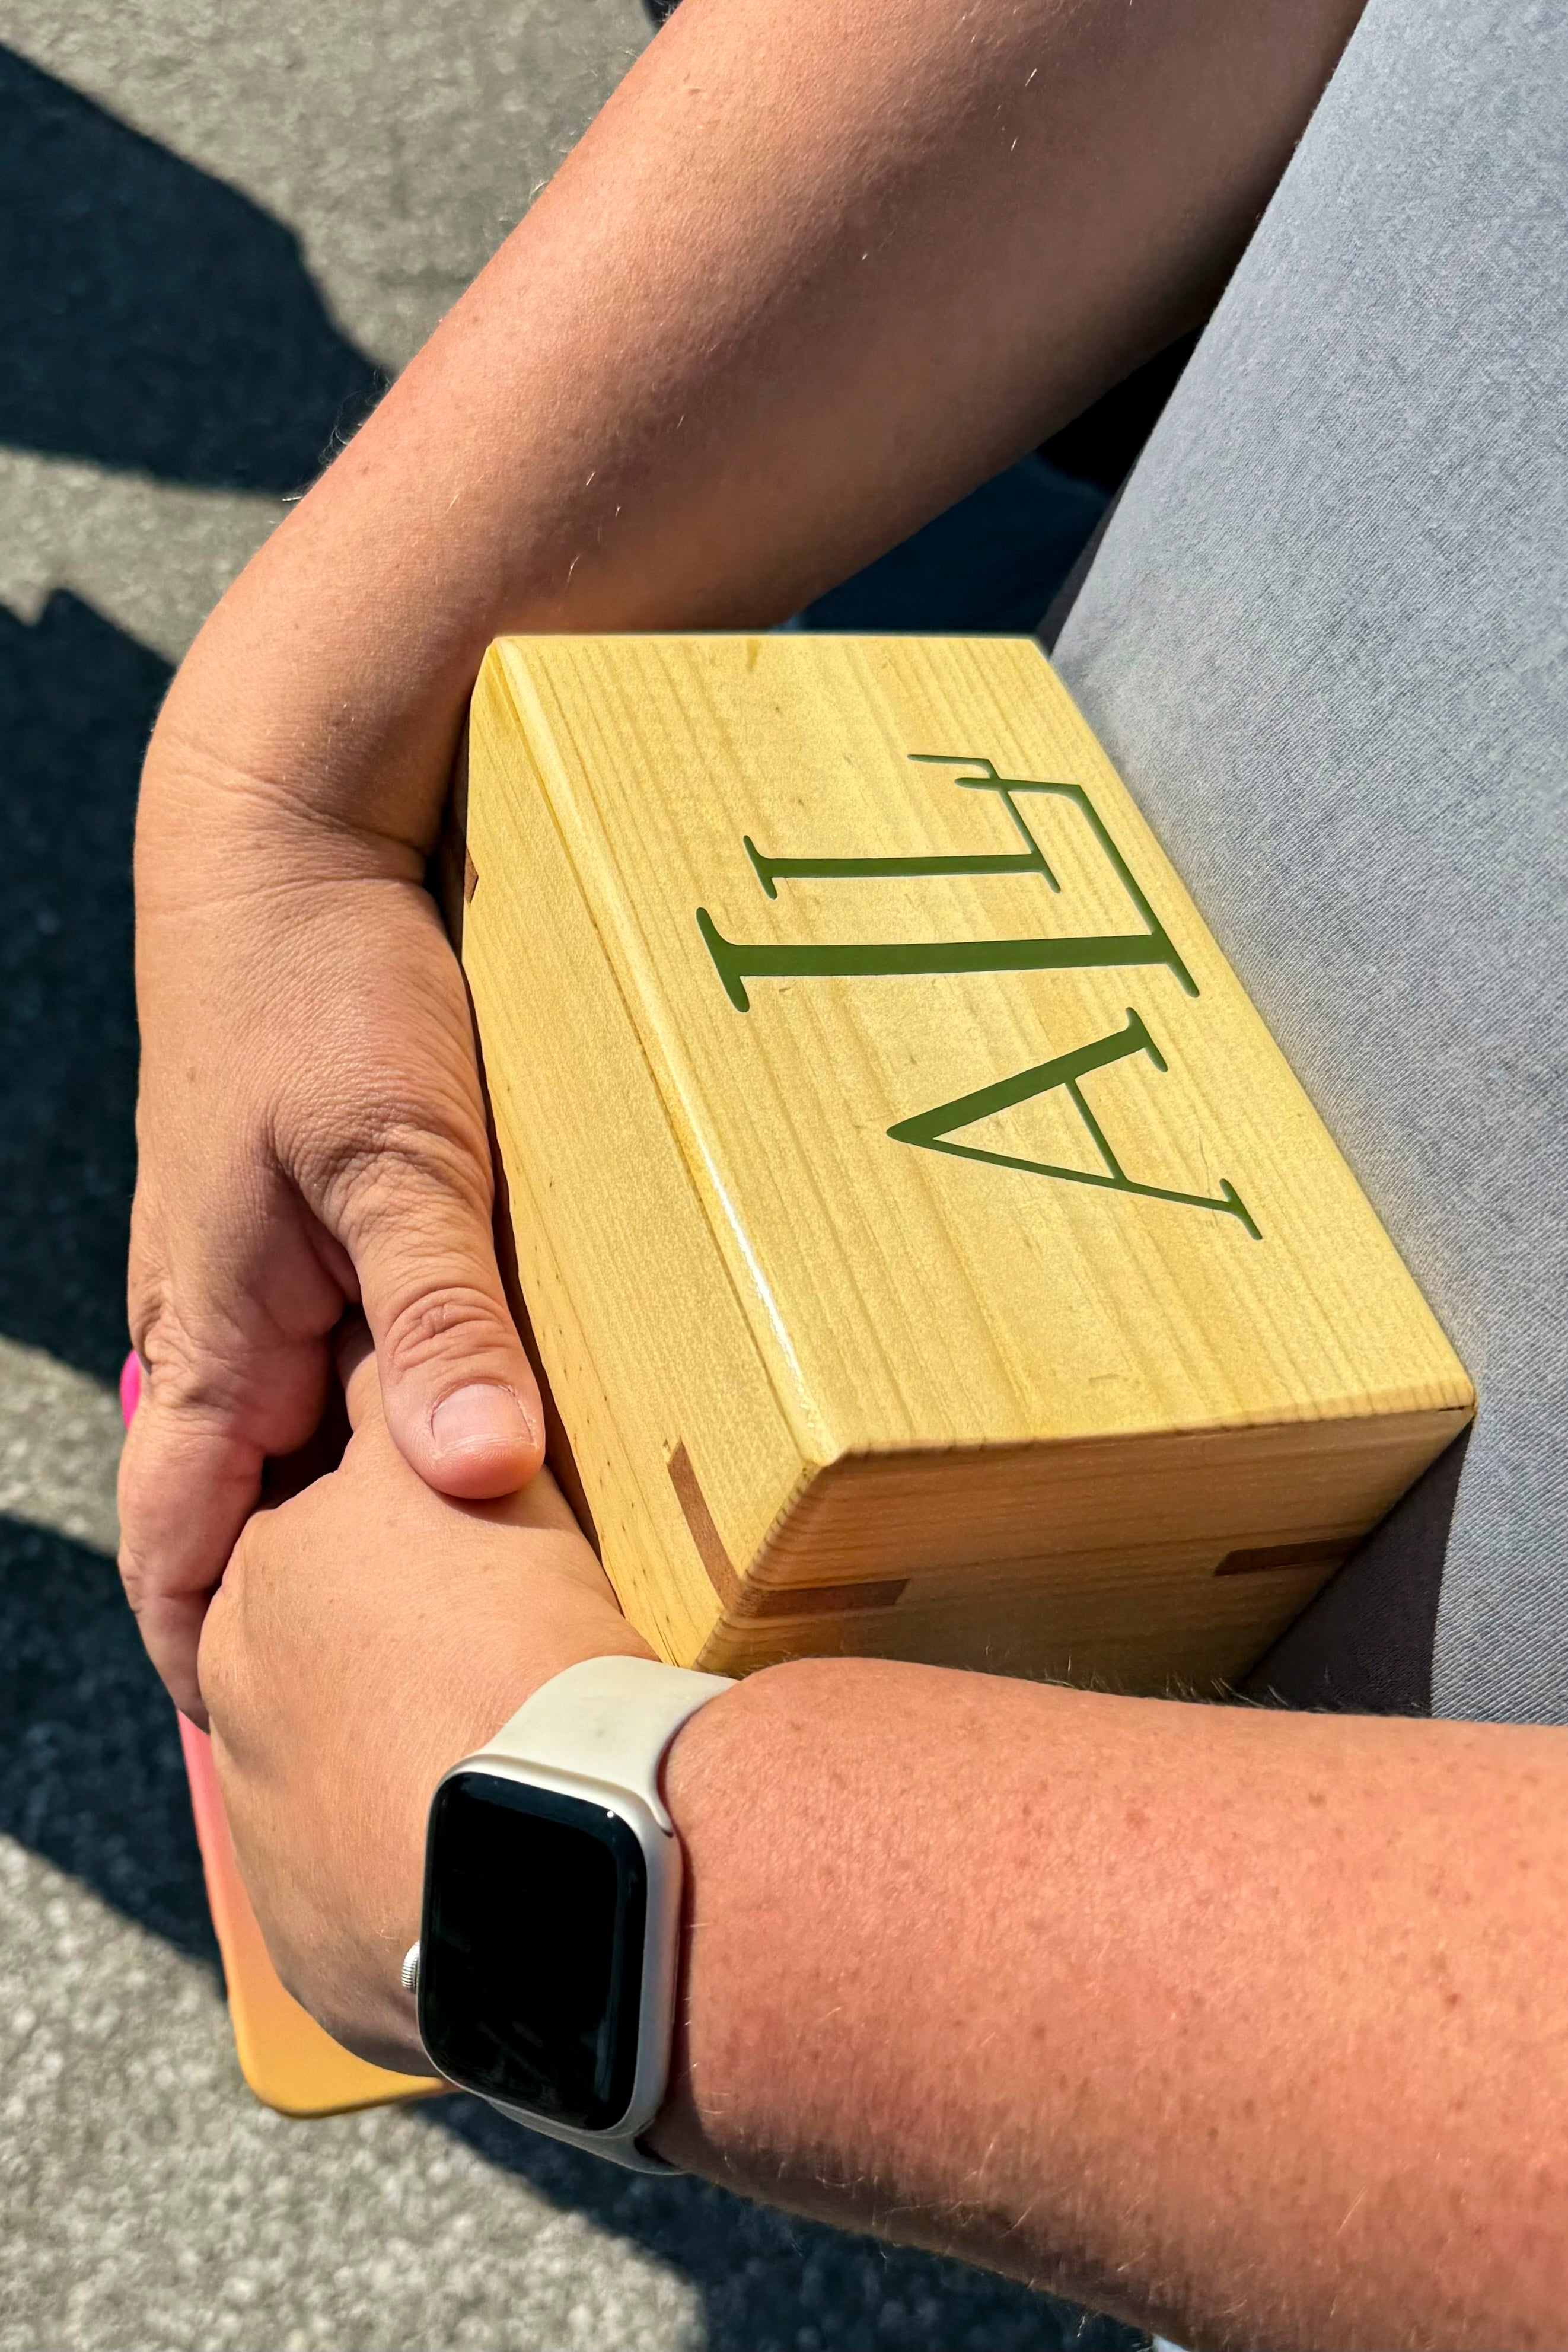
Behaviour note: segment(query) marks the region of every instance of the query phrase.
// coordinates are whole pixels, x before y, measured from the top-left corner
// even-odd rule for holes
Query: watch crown
[[[420,1944],[416,1940],[409,1948],[403,1960],[401,1970],[401,1983],[405,1992],[416,1996],[418,1989],[420,1954]]]

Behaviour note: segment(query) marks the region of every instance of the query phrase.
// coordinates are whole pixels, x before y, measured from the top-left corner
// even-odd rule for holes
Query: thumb
[[[363,1310],[374,1341],[386,1424],[399,1451],[428,1486],[453,1496],[477,1500],[510,1495],[532,1478],[543,1459],[543,1420],[537,1385],[506,1303],[496,1263],[487,1176],[460,1164],[416,1163],[407,1156],[384,1153],[370,1165],[343,1204],[338,1228],[357,1270]]]

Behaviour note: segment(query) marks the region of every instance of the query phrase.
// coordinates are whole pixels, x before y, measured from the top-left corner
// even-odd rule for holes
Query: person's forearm
[[[1568,2008],[1560,1949],[1568,1885],[1568,1737],[1554,1731],[1283,1715],[1117,1699],[911,1666],[834,1660],[764,1673],[695,1718],[672,1750],[666,1785],[690,1867],[685,2036],[658,2142],[674,2160],[777,2202],[973,2258],[1206,2346],[1556,2345],[1568,2296],[1564,2217]]]
[[[209,887],[188,836],[217,803],[285,821],[290,881],[307,868],[311,828],[373,827],[398,872],[430,844],[461,706],[486,641],[502,629],[747,625],[773,622],[1049,431],[1199,313],[1240,247],[1359,12],[1360,0],[1014,0],[956,10],[945,0],[687,0],[551,186],[358,436],[231,590],[184,669],[160,730],[142,824],[144,888]],[[156,850],[171,826],[183,856],[161,871]]]

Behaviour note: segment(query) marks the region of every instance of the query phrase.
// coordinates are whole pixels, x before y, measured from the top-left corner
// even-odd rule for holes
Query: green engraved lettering
[[[1077,938],[773,946],[731,941],[720,932],[705,908],[697,909],[697,924],[731,1003],[742,1013],[751,1009],[745,981],[757,978],[864,977],[1034,970],[1058,971],[1163,963],[1190,995],[1197,987],[1081,785],[1001,777],[990,760],[973,755],[911,754],[913,761],[979,769],[980,773],[953,779],[961,787],[995,792],[1027,846],[1021,852],[898,858],[790,859],[766,856],[746,837],[744,847],[764,893],[773,898],[778,878],[868,879],[872,877],[1037,873],[1055,891],[1059,886],[1012,796],[1024,792],[1067,797],[1079,807],[1145,926],[1142,932]]]
[[[1017,793],[1040,793],[1068,799],[1079,809],[1125,892],[1143,928],[1106,935],[852,944],[768,945],[731,940],[720,932],[706,908],[696,910],[697,925],[732,1006],[749,1012],[748,980],[827,977],[860,978],[1016,971],[1053,971],[1159,965],[1172,972],[1186,993],[1197,996],[1197,986],[1083,786],[1075,783],[1003,777],[989,759],[975,755],[914,753],[911,761],[979,772],[952,777],[961,788],[995,793],[1026,846],[1021,850],[981,854],[838,858],[792,858],[765,856],[747,835],[743,846],[765,896],[776,899],[778,880],[1037,875],[1055,892],[1060,886],[1016,802]],[[887,1130],[894,1141],[1025,1172],[1231,1215],[1257,1240],[1259,1229],[1228,1180],[1213,1198],[1138,1182],[1127,1176],[1080,1088],[1083,1077],[1129,1056],[1143,1053],[1162,1073],[1168,1067],[1138,1013],[1129,1007],[1126,1028],[901,1122]],[[1104,1165],[1101,1174],[952,1142],[952,1132],[1059,1087],[1067,1091]]]
[[[761,977],[864,977],[933,973],[965,973],[1026,970],[1060,971],[1171,962],[1163,940],[1146,932],[1073,938],[784,946],[736,943],[720,934],[705,909],[698,909],[698,924],[731,1003],[742,1013],[750,1009],[745,980]]]
[[[973,855],[931,855],[882,858],[805,859],[769,858],[757,850],[748,835],[742,844],[767,897],[776,898],[775,878],[855,878],[1035,873],[1040,875],[1054,892],[1060,887],[1011,795],[1016,792],[1056,793],[1067,788],[1047,783],[999,778],[990,761],[946,760],[943,755],[912,754],[911,761],[953,765],[979,765],[986,772],[982,777],[953,780],[978,789],[994,789],[1027,847],[1024,851]]]
[[[1081,1089],[1080,1081],[1090,1073],[1142,1052],[1163,1072],[1168,1067],[1138,1013],[1129,1007],[1125,1028],[897,1124],[887,1131],[892,1140],[995,1166],[1234,1215],[1254,1239],[1260,1239],[1259,1230],[1232,1184],[1222,1180],[1218,1199],[1138,1182],[1126,1175]],[[1103,1162],[1105,1173],[1084,1171],[947,1140],[952,1132],[1059,1087],[1067,1091]]]

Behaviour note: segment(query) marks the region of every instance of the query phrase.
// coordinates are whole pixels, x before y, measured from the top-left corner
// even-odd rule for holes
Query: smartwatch
[[[666,2095],[673,2026],[681,1907],[682,1851],[658,1787],[661,1759],[681,1725],[731,1681],[622,1654],[577,1664],[542,1685],[483,1749],[451,1767],[436,1788],[429,1816],[420,1941],[405,1964],[405,1984],[416,1990],[419,2033],[436,2071],[531,2128],[643,2172],[673,2169],[637,2144]]]

